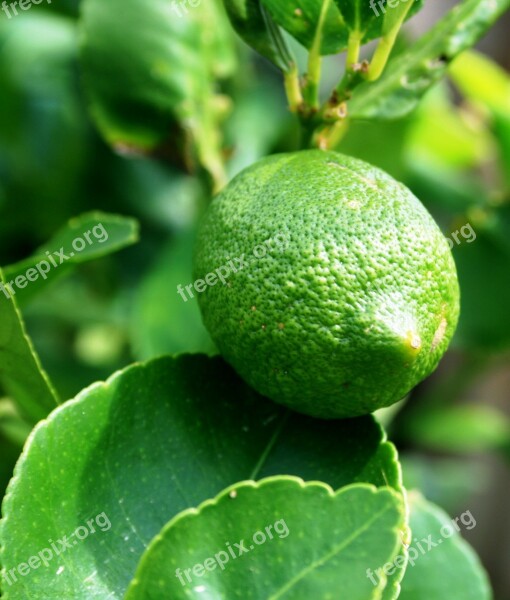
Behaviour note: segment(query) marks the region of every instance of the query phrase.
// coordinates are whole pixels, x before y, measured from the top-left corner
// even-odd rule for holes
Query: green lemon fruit
[[[206,327],[224,357],[246,381],[260,393],[305,414],[327,418],[360,416],[398,401],[435,369],[455,330],[459,311],[459,290],[455,266],[445,237],[423,205],[406,187],[378,169],[362,161],[333,152],[313,150],[267,157],[242,172],[213,200],[199,228],[194,260],[195,287]]]

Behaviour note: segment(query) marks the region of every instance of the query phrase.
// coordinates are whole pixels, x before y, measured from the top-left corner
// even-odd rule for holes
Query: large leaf
[[[320,40],[320,51],[322,55],[334,54],[342,51],[347,47],[348,35],[348,30],[340,13],[332,0],[262,0],[263,5],[267,8],[274,21],[299,41],[306,49],[311,49],[318,35]],[[319,32],[322,8],[325,3],[328,4],[326,16],[321,30]]]
[[[11,584],[3,582],[9,600],[62,598],[87,599],[121,598],[134,574],[139,558],[154,536],[178,513],[217,495],[222,489],[239,481],[281,474],[295,475],[307,480],[322,480],[334,489],[356,482],[366,482],[380,487],[389,485],[401,492],[400,473],[394,446],[384,441],[383,433],[372,417],[335,421],[322,421],[292,413],[255,394],[220,358],[209,359],[203,356],[186,356],[179,358],[164,358],[126,369],[104,384],[96,384],[56,411],[34,431],[25,449],[4,501],[0,542],[3,548],[4,575],[55,540],[68,536],[90,519],[104,512],[112,523],[111,531],[97,532],[52,561],[49,568],[36,569]]]
[[[267,12],[260,0],[223,0],[232,25],[245,42],[284,71],[288,70],[291,66],[292,58],[280,31]]]
[[[5,280],[0,269],[0,382],[5,390],[19,406],[22,414],[35,423],[45,417],[59,402],[58,397],[41,365],[40,361],[26,332],[22,317],[14,298],[10,296],[5,286]]]
[[[367,82],[356,88],[349,104],[349,113],[352,118],[395,118],[403,116],[413,110],[425,92],[445,74],[448,64],[465,49],[473,45],[504,11],[510,7],[510,0],[464,0],[454,8],[425,35],[407,50],[390,61],[381,78],[372,83]]]
[[[235,65],[232,43],[226,18],[216,0],[204,2],[199,6],[186,8],[185,3],[158,0],[148,3],[143,0],[85,0],[82,13],[82,54],[86,85],[91,101],[91,109],[99,128],[109,143],[122,149],[152,150],[167,142],[165,151],[178,161],[184,159],[187,136],[183,131],[190,132],[196,144],[201,162],[213,171],[219,147],[217,130],[217,108],[213,99],[215,77],[229,75]]]
[[[178,516],[169,523],[146,551],[125,600],[170,597],[174,600],[190,598],[219,598],[260,600],[288,598],[295,600],[308,600],[312,598],[347,598],[351,600],[366,600],[385,587],[386,581],[380,580],[375,590],[366,575],[368,556],[371,564],[382,565],[395,558],[401,544],[400,531],[404,525],[405,511],[402,497],[387,489],[379,490],[360,484],[349,486],[337,492],[321,483],[305,483],[297,478],[277,477],[264,480],[258,484],[242,483],[228,489],[215,499]]]
[[[96,259],[135,243],[138,239],[138,225],[135,219],[98,212],[92,212],[74,218],[30,257],[10,266],[4,267],[4,275],[19,302],[23,304],[56,278],[70,272],[74,265]],[[23,287],[17,285],[16,280],[22,283]],[[26,275],[30,271],[30,280]]]
[[[491,600],[492,595],[487,577],[476,555],[468,544],[463,540],[457,530],[464,528],[470,529],[476,526],[476,520],[470,511],[466,511],[453,520],[446,513],[417,494],[409,494],[411,516],[410,521],[413,537],[409,550],[410,561],[402,585],[402,590],[398,600]]]

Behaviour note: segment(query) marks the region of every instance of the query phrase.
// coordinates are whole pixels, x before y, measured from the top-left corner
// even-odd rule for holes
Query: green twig
[[[291,68],[284,73],[284,83],[285,89],[290,111],[294,113],[297,113],[303,105],[304,101],[299,78],[299,74],[297,66],[294,63]]]
[[[325,125],[324,127],[316,132],[312,143],[317,147],[323,150],[331,150],[336,148],[340,143],[347,131],[349,122],[348,118],[342,118],[330,124]]]
[[[388,35],[381,38],[379,42],[369,67],[367,78],[370,81],[376,81],[382,74],[386,65],[394,45],[396,38],[398,34],[399,28],[395,28]]]
[[[361,35],[360,31],[352,30],[349,36],[347,52],[346,61],[346,70],[352,70],[359,62],[359,58],[361,46]]]
[[[381,76],[388,61],[398,35],[402,26],[411,7],[412,3],[410,1],[406,9],[400,14],[398,19],[389,31],[385,31],[383,36],[379,41],[378,45],[371,61],[367,76],[368,81],[375,81]]]
[[[324,26],[329,8],[332,0],[323,0],[319,19],[313,43],[310,49],[309,54],[307,78],[307,82],[304,90],[305,100],[312,110],[317,110],[319,107],[319,89],[321,74],[321,69],[322,61],[321,52]]]

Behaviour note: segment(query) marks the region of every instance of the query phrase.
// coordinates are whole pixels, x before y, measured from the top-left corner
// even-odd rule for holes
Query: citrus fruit
[[[199,227],[194,260],[195,285],[204,323],[225,359],[259,393],[303,413],[324,418],[351,417],[365,414],[398,401],[435,369],[455,330],[459,309],[459,290],[455,266],[445,237],[423,205],[406,187],[382,171],[362,161],[333,152],[312,150],[267,157],[242,172],[213,200]]]

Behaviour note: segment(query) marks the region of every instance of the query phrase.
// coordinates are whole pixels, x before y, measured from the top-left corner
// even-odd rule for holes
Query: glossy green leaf
[[[21,305],[29,300],[49,283],[59,277],[70,272],[75,265],[99,258],[119,250],[138,241],[138,225],[135,219],[98,212],[92,212],[74,218],[30,257],[10,266],[4,267],[4,275]]]
[[[348,35],[348,29],[338,9],[332,0],[262,0],[263,4],[272,16],[274,21],[300,42],[305,48],[309,49],[313,46],[318,30],[323,3],[327,2],[328,6],[323,28],[319,33],[321,40],[320,46],[322,55],[334,54],[342,51],[347,47]]]
[[[293,61],[284,39],[278,27],[267,12],[260,0],[224,0],[226,10],[232,24],[236,31],[245,42],[267,59],[284,71],[289,70]]]
[[[321,480],[336,489],[357,481],[401,490],[400,471],[394,447],[384,440],[383,432],[371,416],[343,421],[324,421],[295,414],[257,395],[219,358],[199,356],[167,357],[129,368],[115,375],[105,384],[96,384],[54,412],[32,435],[19,462],[4,503],[0,539],[3,548],[4,586],[8,600],[44,600],[55,597],[89,600],[93,598],[122,598],[144,550],[166,523],[183,510],[194,507],[236,482],[282,474],[296,475],[306,480]],[[35,569],[10,586],[4,575],[48,546],[48,539],[61,539],[103,512],[113,525],[110,530],[93,534],[51,561],[48,568]]]
[[[122,151],[136,150],[146,152],[165,145],[166,155],[176,162],[189,162],[190,158],[186,141],[191,133],[201,163],[211,170],[215,169],[219,145],[217,126],[217,107],[214,101],[215,78],[229,75],[235,65],[233,39],[229,34],[228,23],[217,0],[204,1],[194,6],[161,0],[148,3],[143,0],[84,0],[82,12],[82,59],[86,86],[91,102],[92,113],[100,130],[109,143]]]
[[[396,556],[393,559],[392,564],[396,567],[387,576],[386,584],[382,592],[381,600],[395,600],[400,597],[402,579],[404,578],[408,562],[408,558],[405,547],[402,542],[405,538],[405,529],[400,532],[400,550]],[[376,586],[380,584],[376,581]]]
[[[406,114],[413,110],[425,92],[445,74],[448,64],[465,49],[473,46],[501,14],[510,7],[510,0],[465,0],[457,5],[426,34],[407,50],[390,60],[382,76],[373,83],[368,82],[357,87],[349,104],[349,113],[352,118],[396,118]]]
[[[469,545],[463,540],[457,529],[476,527],[476,518],[468,509],[458,517],[456,523],[442,510],[425,500],[415,492],[409,496],[410,508],[410,523],[414,538],[409,549],[410,561],[402,585],[402,591],[398,600],[450,600],[454,599],[471,600],[492,600],[492,595],[487,576],[476,555]]]
[[[443,407],[438,410],[421,411],[406,420],[404,429],[407,439],[411,440],[416,444],[424,445],[429,448],[440,451],[461,452],[476,452],[501,447],[510,444],[510,422],[504,414],[486,406],[472,405],[462,406]]]
[[[400,547],[400,531],[404,524],[405,510],[402,497],[387,489],[379,490],[360,484],[346,487],[336,492],[322,483],[305,483],[298,478],[274,477],[258,483],[240,483],[226,490],[215,499],[183,513],[171,521],[149,546],[140,563],[136,576],[126,596],[126,600],[143,600],[167,596],[176,600],[188,598],[219,598],[260,600],[288,598],[303,600],[314,598],[348,598],[352,600],[366,600],[382,590],[386,582],[381,580],[375,590],[366,574],[369,564],[382,565],[394,558]]]
[[[2,271],[0,270],[0,382],[7,393],[18,405],[22,414],[35,423],[45,417],[59,402],[58,397],[42,367],[31,341],[26,332],[24,323],[20,312],[17,306],[15,298],[11,297],[6,289]]]

